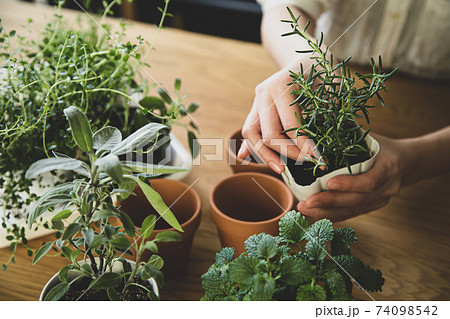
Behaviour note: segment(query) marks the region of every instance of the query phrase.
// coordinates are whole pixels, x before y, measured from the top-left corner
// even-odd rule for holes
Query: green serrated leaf
[[[288,242],[298,243],[302,240],[306,230],[308,229],[308,222],[305,217],[301,215],[302,214],[293,210],[287,213],[280,219],[279,226],[279,234],[281,238]]]
[[[304,234],[304,238],[308,240],[315,239],[325,242],[331,241],[333,237],[334,233],[333,226],[331,221],[327,219],[323,219],[316,222],[310,226],[307,230],[305,236]]]
[[[315,285],[311,286],[311,284],[305,284],[307,285],[302,285],[298,287],[297,294],[297,300],[300,301],[325,301],[326,299],[326,292],[324,288],[318,285]]]
[[[302,258],[298,257],[289,256],[289,257],[283,259],[280,265],[280,276],[281,281],[287,285],[292,285],[294,286],[303,283],[311,281],[313,276],[312,267],[310,263]]]
[[[258,258],[251,256],[242,256],[242,255],[232,261],[229,265],[229,272],[230,280],[236,282],[240,285],[246,286],[251,285],[255,277],[258,272],[257,267],[260,262]]]
[[[259,274],[255,280],[254,285],[253,292],[251,296],[251,299],[257,301],[268,301],[272,300],[273,293],[275,292],[275,282],[274,278],[270,277],[268,277],[266,273],[264,276],[260,275]]]
[[[277,249],[278,245],[274,238],[274,237],[271,236],[266,234],[266,235],[262,237],[257,246],[257,249],[258,257],[265,258],[270,258],[274,257],[277,252]]]

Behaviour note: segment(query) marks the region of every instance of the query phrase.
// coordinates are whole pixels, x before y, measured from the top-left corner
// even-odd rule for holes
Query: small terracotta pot
[[[197,192],[186,184],[177,180],[161,179],[152,179],[151,183],[153,187],[161,196],[163,200],[173,213],[179,222],[184,232],[179,232],[181,236],[181,241],[177,242],[157,243],[158,249],[158,255],[162,257],[164,261],[164,267],[161,269],[165,276],[170,277],[181,273],[186,269],[188,262],[194,235],[199,226],[201,219],[201,203],[200,198]],[[153,240],[157,233],[170,230],[171,231],[176,231],[165,222],[148,202],[141,189],[137,186],[135,190],[136,196],[131,195],[124,201],[119,203],[121,211],[125,212],[132,220],[136,227],[140,227],[145,218],[151,214],[157,215],[157,220],[154,231],[148,240]],[[148,249],[143,255],[143,260],[148,260],[152,254]]]
[[[218,183],[212,190],[210,194],[210,207],[211,215],[216,226],[219,234],[222,246],[235,247],[235,256],[240,255],[244,250],[244,242],[249,236],[263,232],[269,234],[274,235],[278,235],[278,223],[281,217],[292,208],[294,201],[293,195],[289,189],[282,181],[269,175],[257,173],[241,173],[230,176]]]
[[[226,159],[229,166],[230,166],[234,173],[249,172],[253,172],[267,174],[281,179],[281,175],[273,171],[268,165],[264,164],[260,164],[261,160],[256,160],[254,156],[250,156],[250,160],[243,160],[237,157],[237,153],[241,146],[243,138],[242,134],[241,129],[235,131],[227,137],[226,142],[226,151],[227,155]]]

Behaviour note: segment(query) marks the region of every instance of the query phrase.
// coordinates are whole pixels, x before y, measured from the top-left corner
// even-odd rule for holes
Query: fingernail
[[[274,170],[277,174],[281,174],[283,170],[283,168],[281,166],[274,162],[269,162],[269,164],[268,164],[271,169]]]
[[[338,183],[331,181],[330,180],[327,184],[328,189],[333,190],[338,190],[342,189],[342,185]]]
[[[301,201],[297,206],[297,208],[300,212],[301,211],[305,209],[307,209],[307,206],[305,201]]]
[[[307,205],[306,203],[307,208],[318,208],[322,206],[322,203],[319,201],[313,201],[311,202],[307,202]]]
[[[237,156],[240,157],[241,157],[241,156],[243,152],[245,147],[244,143],[242,143],[239,150],[238,151]]]

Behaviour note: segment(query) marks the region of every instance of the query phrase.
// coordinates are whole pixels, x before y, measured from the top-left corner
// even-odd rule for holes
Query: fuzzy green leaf
[[[313,240],[309,240],[311,241],[308,241],[305,247],[307,256],[312,259],[315,260],[323,260],[326,258],[327,254],[327,247],[324,242]]]
[[[273,237],[269,235],[266,235],[262,237],[257,246],[257,249],[258,257],[267,258],[272,258],[277,252],[277,247],[278,247],[277,243]]]
[[[121,132],[117,128],[110,126],[105,126],[94,133],[92,137],[93,141],[93,148],[97,150],[110,150],[114,148],[117,144],[121,142],[122,138]]]
[[[93,148],[92,131],[88,120],[85,114],[78,108],[74,106],[71,106],[65,109],[64,108],[64,113],[68,120],[71,130],[73,138],[76,144],[85,152],[91,151]]]
[[[215,264],[217,267],[221,267],[231,262],[234,255],[235,249],[230,247],[225,247],[218,253],[216,253],[216,259]]]
[[[54,207],[55,205],[68,203],[72,199],[70,194],[74,189],[74,183],[67,183],[61,184],[54,187],[48,191],[38,199],[28,216],[27,224],[31,230],[32,226],[37,219],[50,208]]]
[[[325,301],[326,299],[326,292],[324,288],[318,285],[311,286],[311,284],[305,284],[307,285],[302,285],[298,287],[297,294],[297,300],[300,301]]]
[[[323,219],[318,221],[313,224],[308,228],[304,237],[306,240],[317,239],[321,241],[326,242],[331,241],[334,235],[333,226],[330,220],[326,219]]]
[[[121,164],[119,159],[117,155],[112,153],[111,153],[106,156],[98,159],[95,161],[95,165],[96,165],[103,171],[109,175],[116,183],[121,184],[123,180],[123,173]]]
[[[132,152],[132,151],[144,146],[155,139],[159,131],[168,127],[162,124],[154,123],[149,123],[132,134],[112,148],[111,152],[117,155],[120,155]]]
[[[48,158],[39,160],[34,163],[30,166],[26,172],[25,177],[27,179],[35,178],[40,175],[54,170],[75,170],[82,166],[83,162],[75,159],[69,158],[65,158],[55,157],[53,158]]]
[[[44,301],[57,301],[69,290],[70,286],[70,284],[66,282],[61,282],[50,290],[46,296],[45,295]]]
[[[289,212],[284,216],[280,219],[279,226],[279,231],[280,237],[282,237],[285,241],[290,242],[297,243],[301,241],[305,233],[306,229],[308,229],[308,222],[305,217],[301,215],[302,214],[294,210]]]
[[[241,255],[229,264],[229,272],[230,280],[234,281],[241,285],[247,285],[245,286],[251,285],[253,281],[255,276],[258,272],[257,267],[260,262],[258,258],[251,256],[243,256]]]
[[[53,242],[47,242],[38,249],[35,254],[33,258],[32,264],[34,265],[35,264],[43,257],[49,252],[53,245]]]
[[[75,235],[81,230],[81,225],[78,223],[72,223],[68,225],[62,236],[62,240],[70,239]]]
[[[290,256],[283,259],[280,265],[280,270],[281,280],[287,285],[297,285],[301,283],[310,282],[313,276],[311,264],[307,261],[301,258],[297,257]]]
[[[267,274],[263,274],[265,275],[258,275],[256,279],[255,280],[254,285],[253,292],[251,296],[251,299],[257,301],[268,301],[272,300],[272,297],[275,291],[275,282],[274,278],[267,276]]]

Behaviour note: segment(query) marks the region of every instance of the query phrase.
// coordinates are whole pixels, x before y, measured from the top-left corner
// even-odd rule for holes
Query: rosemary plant
[[[61,283],[48,292],[47,300],[58,300],[65,293],[81,278],[86,277],[91,280],[89,287],[92,290],[107,289],[107,293],[111,300],[127,299],[129,286],[139,286],[150,299],[156,299],[153,291],[134,281],[141,271],[144,280],[154,276],[162,286],[163,278],[160,270],[163,265],[162,259],[155,254],[147,263],[141,260],[142,253],[147,249],[157,253],[155,242],[181,240],[177,232],[164,232],[157,235],[153,241],[145,241],[152,233],[157,218],[154,214],[146,218],[141,229],[137,231],[131,219],[113,203],[113,195],[127,196],[132,195],[136,184],[140,186],[149,202],[167,223],[181,232],[181,227],[170,209],[165,205],[160,196],[146,181],[160,173],[175,172],[185,169],[170,167],[160,167],[138,163],[120,161],[118,157],[126,152],[134,151],[148,142],[155,141],[160,130],[164,128],[163,124],[149,123],[123,140],[119,130],[110,126],[105,126],[92,134],[91,127],[84,113],[74,105],[64,110],[70,126],[70,131],[74,141],[88,160],[85,162],[54,151],[55,157],[42,159],[32,164],[26,173],[26,177],[32,178],[49,171],[64,169],[76,172],[81,177],[56,186],[39,198],[28,216],[27,224],[31,228],[40,216],[50,209],[53,213],[52,224],[57,231],[55,241],[49,241],[34,252],[33,264],[37,262],[53,248],[68,259],[72,263],[62,268],[58,275]],[[114,273],[110,271],[113,263],[125,253],[129,253],[131,249],[135,250],[136,265],[134,269],[123,258],[119,259],[124,265],[124,273]],[[68,275],[69,269],[80,275],[70,282]],[[122,225],[117,226],[111,221],[119,219]]]
[[[362,81],[363,85],[358,85],[348,66],[351,56],[335,65],[333,58],[327,47],[323,50],[323,33],[317,40],[311,40],[306,31],[310,22],[303,28],[299,26],[298,21],[300,16],[296,18],[288,7],[291,19],[282,21],[291,25],[292,31],[282,36],[296,35],[306,40],[311,49],[303,51],[295,51],[299,53],[311,54],[310,58],[314,60],[307,77],[305,77],[303,65],[300,64],[300,73],[290,71],[293,82],[289,84],[299,86],[291,93],[297,97],[293,103],[301,108],[301,114],[295,114],[299,126],[285,131],[296,131],[297,136],[304,136],[314,140],[321,157],[313,157],[306,159],[314,163],[313,175],[318,173],[317,168],[326,165],[325,173],[344,167],[351,173],[351,165],[366,160],[372,156],[364,140],[371,129],[362,130],[362,125],[358,125],[356,120],[364,116],[366,121],[370,124],[368,109],[373,108],[374,105],[369,104],[372,97],[377,97],[383,107],[385,103],[378,92],[385,89],[385,82],[397,69],[389,73],[383,73],[381,57],[379,57],[378,64],[371,57],[372,73],[363,75],[355,72],[358,79]]]

